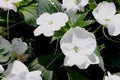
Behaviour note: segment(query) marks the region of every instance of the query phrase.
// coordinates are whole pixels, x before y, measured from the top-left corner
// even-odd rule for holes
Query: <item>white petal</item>
[[[64,55],[68,57],[73,56],[71,55],[75,55],[73,54],[76,53],[73,48],[75,47],[71,44],[67,43],[63,43],[62,45],[61,43],[61,48],[63,52]]]
[[[17,12],[17,8],[16,5],[9,2],[7,2],[7,9],[10,10],[14,10],[12,11]]]
[[[99,64],[100,61],[99,60],[98,56],[95,55],[95,52],[94,54],[88,55],[88,57],[90,64]]]
[[[39,26],[34,30],[33,34],[34,32],[34,36],[38,36],[42,34],[45,30],[45,27]]]
[[[16,3],[21,1],[23,0],[9,0],[9,2],[14,3]]]
[[[62,11],[63,11],[69,16],[71,16],[77,13],[77,11],[78,7],[74,5],[70,6],[67,7],[64,3],[62,6]]]
[[[19,75],[27,73],[28,71],[27,67],[21,62],[16,60],[17,61],[13,61],[15,62],[9,64],[8,66],[9,74],[12,74]]]
[[[120,80],[120,76],[116,74],[119,74],[117,73],[111,74],[109,71],[107,72],[108,76],[105,76],[105,80]]]
[[[0,73],[3,73],[4,71],[4,67],[3,69],[2,65],[0,65]]]
[[[26,80],[42,80],[41,76],[40,78],[41,71],[34,71],[27,73],[27,75]]]
[[[99,59],[96,55],[95,56],[93,52],[94,52],[96,47],[96,43],[95,36],[91,33],[82,28],[78,27],[74,27],[76,28],[73,28],[66,32],[62,38],[61,37],[60,43],[60,47],[62,51],[65,55],[64,65],[67,66],[71,66],[76,65],[81,69],[85,69],[91,64],[97,64],[99,63]],[[74,46],[77,46],[78,50],[78,52],[75,51]]]
[[[120,22],[119,24],[120,18],[120,14],[116,14],[111,20],[109,24],[106,26],[108,29],[109,34],[112,36],[116,36],[120,34]]]
[[[46,31],[42,34],[45,36],[49,37],[54,35],[54,31]]]
[[[88,4],[88,0],[79,0],[79,1],[78,5],[79,9],[78,8],[79,12],[84,12],[84,7]]]
[[[28,47],[27,43],[23,42],[20,38],[15,38],[12,40],[12,44],[15,45],[15,48],[14,48],[16,52],[18,55],[22,55],[24,52],[25,54],[25,52],[28,48]]]
[[[68,54],[66,53],[64,53],[65,47],[65,45],[63,48],[62,44],[68,43],[71,44],[69,43],[73,44],[72,43],[76,45],[77,45],[77,46],[82,48],[80,52],[82,52],[86,54],[92,54],[94,51],[96,47],[96,43],[95,36],[91,33],[82,28],[78,27],[74,28],[73,28],[66,32],[62,38],[61,38],[60,42],[60,46],[64,54]],[[73,38],[73,32],[77,37],[75,38]]]
[[[68,21],[68,17],[65,13],[59,12],[58,13],[48,14],[50,13],[45,13],[40,16],[37,20],[37,24],[40,25],[36,30],[35,28],[34,35],[37,36],[38,36],[42,34],[45,36],[50,37],[48,36],[53,36],[55,31],[60,30],[61,27],[65,26],[66,22]]]
[[[8,75],[5,79],[2,80],[22,80],[20,76],[12,74]]]
[[[55,25],[55,27],[59,27],[57,28],[65,26],[66,22],[68,22],[68,17],[65,13],[59,12],[57,13],[55,13],[51,15],[52,20],[53,18],[53,22]]]
[[[53,35],[55,33],[53,32],[55,31],[51,30],[51,26],[47,25],[49,26],[40,26],[35,29],[33,33],[34,33],[35,36],[39,36],[39,35],[43,34],[43,35],[48,37]]]
[[[99,3],[97,7],[94,9],[92,13],[95,18],[100,24],[105,25],[109,22],[107,20],[106,22],[106,18],[108,20],[112,18],[115,14],[116,12],[116,8],[114,3],[112,2],[109,3],[105,1],[104,1],[100,3]]]
[[[41,17],[38,17],[36,21],[38,25],[46,25],[51,19],[51,15],[48,13],[44,13],[39,16]]]
[[[71,57],[65,57],[64,62],[64,66],[68,66],[79,65],[83,64],[85,61],[85,57],[81,55],[75,54]]]
[[[1,0],[0,3],[0,8],[5,9],[7,8],[7,1]]]
[[[9,41],[1,36],[0,37],[0,44],[9,45],[11,45]]]
[[[81,6],[83,7],[87,5],[89,1],[87,0],[80,0],[80,6]]]

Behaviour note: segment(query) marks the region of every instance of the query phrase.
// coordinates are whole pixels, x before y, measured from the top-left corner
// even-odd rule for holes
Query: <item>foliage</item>
[[[85,5],[85,10],[82,12],[77,12],[76,14],[68,16],[69,17],[69,21],[59,30],[55,31],[54,35],[49,37],[46,37],[42,35],[38,36],[34,36],[33,30],[34,31],[38,25],[36,24],[36,20],[41,14],[46,13],[50,13],[50,14],[58,12],[63,12],[62,7],[62,0],[24,0],[23,1],[14,4],[17,6],[18,12],[13,12],[15,11],[11,10],[4,11],[1,7],[0,12],[0,36],[2,36],[11,42],[12,39],[18,37],[16,38],[20,38],[28,44],[28,48],[26,52],[20,56],[17,56],[13,50],[14,45],[5,45],[1,43],[0,44],[0,64],[6,69],[8,64],[16,60],[20,60],[22,62],[27,66],[30,71],[36,70],[40,70],[42,72],[41,76],[43,80],[103,80],[104,77],[107,73],[107,71],[110,71],[111,73],[120,72],[120,35],[115,36],[111,36],[108,31],[106,27],[104,27],[97,22],[94,17],[92,13],[93,11],[99,3],[103,1],[104,0],[89,0],[89,4]],[[97,46],[94,52],[98,57],[100,61],[100,63],[99,64],[91,65],[86,69],[79,69],[76,65],[72,66],[64,66],[64,58],[66,57],[63,53],[60,46],[60,40],[66,32],[72,28],[74,28],[77,26],[84,28],[88,31],[94,34],[96,38]],[[118,0],[106,0],[106,1],[115,3],[117,10],[118,15],[120,11],[120,1]],[[2,74],[6,74],[5,72]]]

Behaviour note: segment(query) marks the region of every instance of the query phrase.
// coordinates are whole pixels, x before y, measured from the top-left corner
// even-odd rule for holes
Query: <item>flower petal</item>
[[[7,8],[5,9],[10,10],[14,10],[12,11],[17,12],[17,8],[15,4],[8,2],[7,3]]]
[[[13,61],[15,62],[9,64],[8,66],[9,74],[13,74],[18,75],[24,74],[28,72],[29,72],[26,66],[21,62],[16,60],[17,61]]]
[[[16,52],[18,55],[22,55],[24,52],[25,54],[25,52],[28,48],[28,47],[27,43],[23,42],[20,38],[15,38],[12,40],[12,44],[15,45],[15,48],[14,48]]]
[[[4,67],[3,69],[2,65],[0,65],[0,73],[3,73],[4,71]]]
[[[85,6],[88,4],[89,0],[79,0],[80,2],[80,6],[84,7]]]
[[[61,48],[64,54],[68,54],[66,53],[64,53],[65,48],[66,47],[62,45],[66,43],[68,43],[70,44],[71,42],[71,45],[73,41],[73,44],[77,45],[79,47],[83,48],[83,51],[81,48],[81,52],[84,52],[86,54],[92,54],[94,51],[96,47],[96,43],[95,36],[91,33],[90,33],[84,29],[79,27],[77,27],[75,28],[73,30],[73,28],[66,32],[62,38],[61,38],[60,42]],[[73,34],[74,34],[78,37],[74,38],[73,38]]]
[[[65,26],[66,22],[68,22],[68,17],[65,13],[59,12],[51,14],[47,13],[43,13],[37,20],[37,24],[41,26],[37,26],[39,27],[33,31],[35,32],[33,32],[35,36],[38,36],[42,34],[45,36],[50,37],[48,36],[53,36],[56,30],[57,31],[61,29],[61,27]]]
[[[0,37],[0,44],[9,45],[11,45],[11,43],[6,39],[1,36]]]
[[[68,17],[65,13],[59,12],[57,13],[55,13],[51,15],[51,17],[54,23],[54,25],[57,31],[58,29],[59,31],[60,27],[66,26],[65,25],[67,21],[68,23]]]
[[[81,69],[85,69],[91,64],[97,64],[99,63],[99,59],[94,53],[94,52],[96,48],[96,43],[95,36],[91,33],[82,28],[78,27],[74,27],[76,28],[73,28],[66,32],[62,38],[61,37],[60,43],[60,47],[63,53],[64,55],[65,53],[64,65],[67,66],[71,66],[76,65]]]
[[[20,76],[12,74],[10,74],[5,78],[2,80],[22,80]]]
[[[99,3],[97,7],[94,9],[92,13],[94,17],[100,24],[105,25],[109,22],[110,19],[114,16],[116,12],[116,8],[114,3],[112,2],[108,2],[104,1],[100,3]]]
[[[112,36],[116,36],[120,34],[120,22],[119,24],[120,18],[120,14],[116,14],[111,20],[109,24],[106,26],[108,29],[109,34]]]
[[[48,13],[44,13],[39,16],[41,17],[38,17],[36,21],[38,25],[45,25],[49,25],[45,23],[47,22],[48,23],[51,19],[51,15]]]
[[[16,3],[21,1],[23,0],[7,0],[12,3]]]
[[[27,75],[26,80],[42,80],[41,76],[40,78],[41,71],[34,71],[27,73]]]

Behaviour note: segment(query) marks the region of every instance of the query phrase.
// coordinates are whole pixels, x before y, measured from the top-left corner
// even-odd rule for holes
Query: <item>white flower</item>
[[[81,69],[85,69],[91,64],[97,64],[99,63],[99,59],[98,58],[95,54],[94,52],[96,48],[96,41],[95,36],[91,33],[82,28],[78,27],[74,28],[73,28],[69,30],[69,31],[65,33],[60,42],[60,46],[65,56],[64,65],[67,66],[71,66],[75,65],[79,67]]]
[[[59,12],[57,13],[50,14],[48,13],[43,13],[37,20],[37,24],[39,25],[34,31],[34,35],[37,36],[41,35],[42,34],[45,36],[50,36],[54,35],[54,32],[60,30],[61,27],[65,26],[66,22],[68,22],[68,17],[65,13]]]
[[[23,0],[0,0],[0,8],[4,9],[5,11],[10,10],[14,10],[12,11],[17,12],[17,8],[15,4],[13,4],[21,1]]]
[[[9,64],[8,67],[8,73],[3,77],[5,77],[4,80],[42,80],[41,76],[40,78],[41,71],[35,71],[29,72],[29,70],[27,68],[22,62],[18,61],[14,61],[14,62]]]
[[[1,36],[0,37],[0,44],[7,45],[5,46],[9,46],[13,45],[14,46],[13,49],[17,55],[18,56],[22,55],[24,52],[25,54],[25,52],[28,48],[28,47],[27,43],[23,42],[20,38],[15,38],[12,40],[12,44],[7,40]]]
[[[115,14],[116,12],[116,8],[114,3],[112,2],[108,2],[104,1],[100,3],[99,3],[97,7],[94,9],[92,13],[93,13],[93,15],[98,22],[103,25],[107,27],[108,29],[109,34],[113,36],[119,35],[120,33],[120,22],[119,24],[120,18],[120,14]]]
[[[22,53],[26,53],[25,52],[28,48],[28,47],[27,43],[23,42],[20,38],[14,38],[12,41],[12,45],[14,45],[14,49],[16,52],[18,56],[24,54]]]
[[[106,72],[108,73],[108,76],[106,76],[105,75],[104,80],[120,80],[120,75],[117,75],[118,73],[111,74],[110,72]]]
[[[4,71],[4,67],[3,69],[2,65],[0,65],[0,73],[3,73]]]
[[[62,10],[66,12],[68,15],[72,15],[76,13],[77,11],[77,10],[81,12],[82,12],[84,11],[84,7],[88,4],[88,0],[63,0],[62,3],[63,3],[62,6]]]

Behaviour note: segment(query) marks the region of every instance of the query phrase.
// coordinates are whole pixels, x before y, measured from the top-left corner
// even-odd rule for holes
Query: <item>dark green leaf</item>
[[[68,80],[88,80],[85,76],[81,74],[77,71],[73,69],[65,67],[65,69],[68,73]]]
[[[59,54],[55,55],[52,54],[39,56],[38,60],[41,65],[42,65],[47,69],[55,69],[56,66],[60,66],[61,64],[62,61],[63,63],[63,56],[60,52]]]
[[[4,45],[0,44],[0,63],[4,64],[4,63],[8,62],[12,55],[12,46],[8,45]]]
[[[33,4],[23,7],[20,8],[20,12],[24,15],[24,19],[27,24],[32,26],[36,26],[36,22],[37,14],[37,6],[34,4]]]
[[[103,59],[100,53],[100,51],[98,47],[97,47],[95,51],[96,55],[98,56],[100,61],[99,65],[103,71],[106,71],[106,68],[105,70]]]
[[[50,71],[46,69],[41,65],[39,63],[37,57],[28,67],[31,71],[38,70],[40,70],[42,72],[41,77],[42,75],[42,80],[52,80],[53,71]]]
[[[89,21],[77,21],[76,26],[85,27],[89,25],[94,23],[96,21],[92,20],[87,20]]]
[[[58,12],[56,5],[52,4],[51,4],[49,0],[38,0],[38,14],[40,15],[46,12],[51,13]]]

